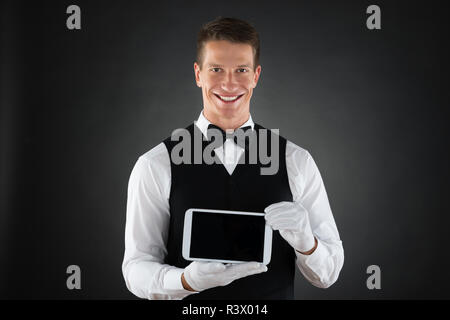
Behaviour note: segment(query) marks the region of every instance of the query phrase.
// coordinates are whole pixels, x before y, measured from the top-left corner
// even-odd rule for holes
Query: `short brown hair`
[[[236,18],[224,17],[219,16],[215,19],[203,25],[198,34],[197,41],[197,62],[201,69],[203,62],[203,48],[208,41],[227,40],[234,43],[244,43],[249,44],[253,47],[254,65],[254,70],[259,65],[260,45],[260,41],[259,36],[255,28],[247,22]]]

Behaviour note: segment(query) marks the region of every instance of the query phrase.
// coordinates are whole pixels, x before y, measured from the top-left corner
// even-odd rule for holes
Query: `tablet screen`
[[[259,262],[263,261],[264,249],[264,243],[265,221],[264,216],[258,216],[234,214],[225,214],[221,213],[193,211],[192,218],[190,257],[195,258],[246,261],[255,261]]]

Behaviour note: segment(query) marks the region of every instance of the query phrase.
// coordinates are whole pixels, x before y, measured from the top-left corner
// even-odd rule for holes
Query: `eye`
[[[210,70],[215,73],[218,72],[219,72],[220,68],[211,68]]]
[[[242,68],[238,69],[239,74],[240,73],[244,73],[249,71],[248,70],[244,68]]]

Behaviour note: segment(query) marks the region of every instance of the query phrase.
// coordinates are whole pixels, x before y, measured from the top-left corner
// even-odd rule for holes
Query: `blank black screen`
[[[191,258],[219,259],[226,260],[251,261],[263,262],[264,241],[265,221],[264,216],[255,216],[194,211],[192,215],[192,224],[190,254]]]

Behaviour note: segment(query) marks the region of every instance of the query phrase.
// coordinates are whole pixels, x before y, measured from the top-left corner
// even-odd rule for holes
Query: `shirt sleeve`
[[[184,269],[164,264],[164,259],[167,254],[166,246],[170,219],[169,201],[171,178],[169,154],[163,142],[145,154],[139,157],[132,170],[128,184],[125,235],[125,250],[122,271],[128,290],[138,297],[146,299],[181,299],[190,294],[194,293],[183,288],[181,281],[181,275]]]
[[[288,141],[286,148],[286,163],[290,187],[293,195],[293,202],[300,202],[308,212],[312,231],[318,242],[316,250],[310,255],[304,255],[296,251],[297,260],[296,261],[298,268],[305,278],[313,285],[320,288],[327,288],[336,282],[343,265],[344,259],[344,253],[342,244],[330,206],[328,198],[322,178],[317,166],[312,157],[308,151]]]

